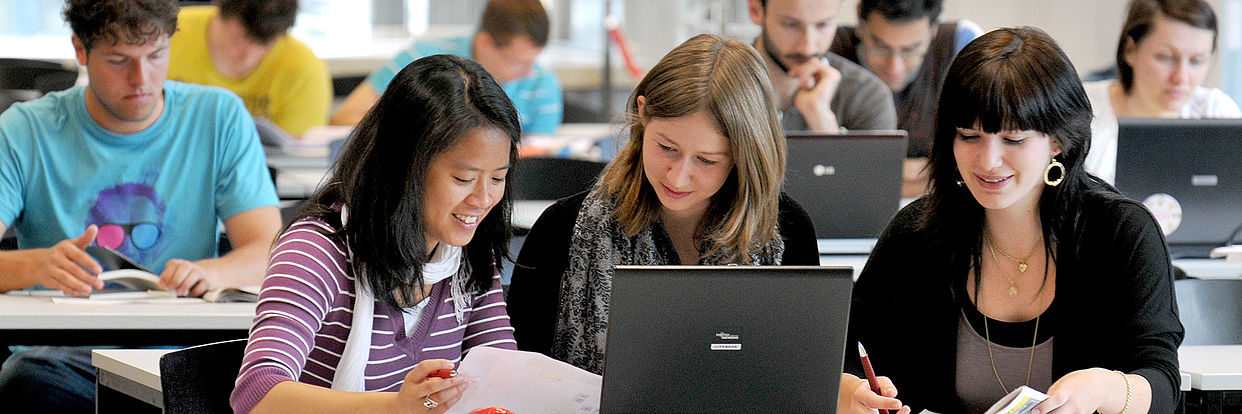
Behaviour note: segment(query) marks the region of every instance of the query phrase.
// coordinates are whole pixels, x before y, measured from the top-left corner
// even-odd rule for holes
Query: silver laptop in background
[[[1227,244],[1242,225],[1242,119],[1151,119],[1121,118],[1119,124],[1115,185],[1125,196],[1144,203],[1164,230],[1173,257],[1206,257],[1212,248]]]
[[[707,266],[618,266],[612,283],[600,413],[680,413],[835,412],[844,352],[853,280],[850,267]]]
[[[897,211],[901,201],[902,171],[907,145],[906,132],[900,130],[882,131],[851,131],[835,134],[787,133],[787,165],[784,191],[802,206],[813,219],[817,239],[877,239]]]

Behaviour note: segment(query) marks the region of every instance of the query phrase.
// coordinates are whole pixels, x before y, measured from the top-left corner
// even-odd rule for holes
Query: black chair
[[[37,98],[47,93],[72,88],[79,74],[76,69],[67,68],[56,62],[11,58],[0,58],[0,113],[14,103]]]
[[[191,347],[171,352],[160,358],[160,373],[164,404],[164,412],[168,414],[191,413],[233,413],[229,403],[229,398],[240,369],[247,339],[236,339]]]
[[[1242,279],[1188,279],[1174,281],[1178,305],[1179,316],[1185,328],[1185,335],[1182,345],[1242,345]]]
[[[513,171],[512,182],[514,200],[555,200],[576,194],[591,188],[606,165],[602,162],[558,157],[523,157],[517,161]]]

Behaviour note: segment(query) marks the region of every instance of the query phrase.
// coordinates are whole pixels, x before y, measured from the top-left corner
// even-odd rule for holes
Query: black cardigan
[[[1180,392],[1177,350],[1183,335],[1173,291],[1171,263],[1163,235],[1149,212],[1135,201],[1097,191],[1085,193],[1079,207],[1083,213],[1080,222],[1082,255],[1076,256],[1058,246],[1056,298],[1047,311],[1059,321],[1053,328],[1052,380],[1075,370],[1099,367],[1141,375],[1152,385],[1151,413],[1168,413],[1174,410]],[[926,212],[926,199],[919,199],[899,212],[877,243],[853,291],[845,371],[862,376],[855,342],[864,342],[877,375],[889,376],[899,391],[899,398],[916,412],[927,409],[940,413],[963,413],[955,391],[956,334],[962,302],[954,295],[954,283],[963,283],[970,264],[955,263],[948,258],[968,256],[941,243],[916,224]]]
[[[550,355],[560,300],[561,281],[568,263],[568,253],[574,226],[587,193],[583,192],[560,200],[544,211],[527,235],[515,266],[506,301],[509,315],[519,349]],[[785,245],[782,261],[783,265],[819,265],[818,246],[811,218],[794,200],[783,194],[780,199],[778,228]],[[671,245],[660,248],[673,249]]]

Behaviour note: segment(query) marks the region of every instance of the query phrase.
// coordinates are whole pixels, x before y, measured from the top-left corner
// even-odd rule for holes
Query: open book
[[[159,287],[159,276],[122,254],[106,247],[94,245],[86,247],[85,251],[95,259],[104,268],[104,272],[98,275],[105,285],[104,289],[94,291],[86,297],[93,300],[124,300],[177,297],[175,293]]]

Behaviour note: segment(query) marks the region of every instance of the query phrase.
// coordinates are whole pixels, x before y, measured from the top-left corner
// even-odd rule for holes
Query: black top
[[[1074,255],[1064,244],[1057,249],[1056,297],[1044,314],[1058,321],[1049,328],[1053,337],[1052,373],[1054,381],[1072,371],[1096,366],[1144,376],[1152,387],[1151,413],[1172,413],[1178,399],[1179,379],[1177,349],[1184,335],[1174,299],[1172,268],[1163,235],[1149,212],[1137,202],[1104,191],[1085,191],[1080,203],[1081,255]],[[970,267],[968,261],[951,258],[968,256],[965,247],[940,243],[918,224],[928,208],[925,197],[902,209],[879,239],[853,291],[845,371],[862,376],[855,342],[864,342],[876,374],[890,377],[900,392],[899,398],[916,412],[927,409],[940,413],[964,412],[955,394],[956,335],[962,300],[958,298]]]
[[[519,349],[550,355],[560,300],[561,281],[569,260],[568,253],[575,223],[587,192],[560,200],[545,210],[532,227],[524,242],[516,263],[507,298],[507,307]],[[785,247],[781,262],[785,265],[819,265],[818,246],[811,217],[792,199],[782,193],[779,206],[779,231]],[[656,237],[657,248],[673,250],[671,243],[667,238]]]

